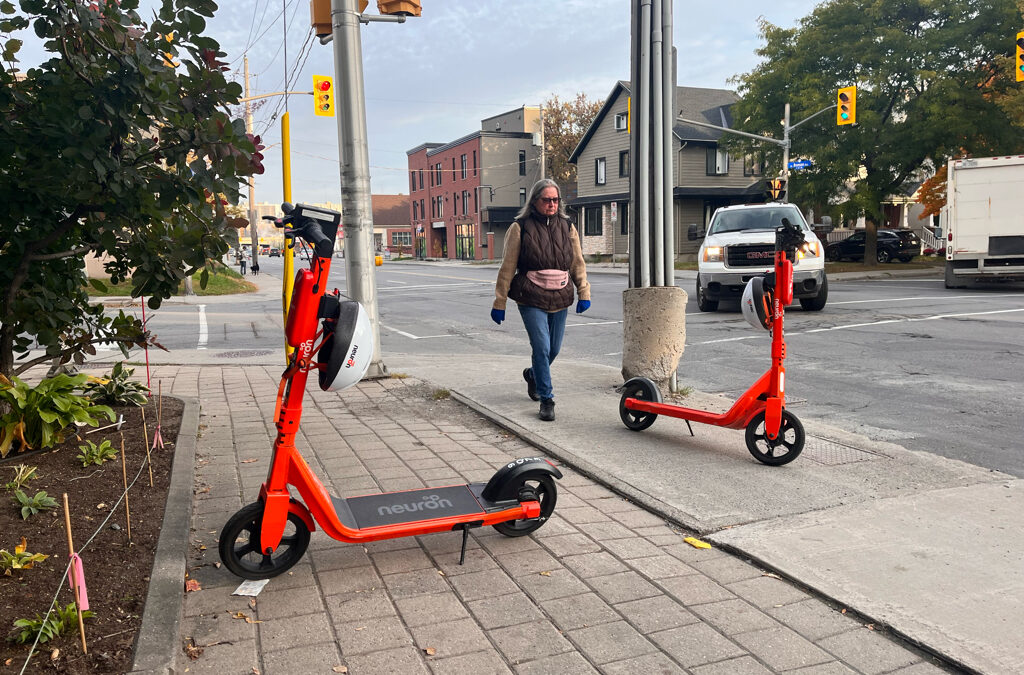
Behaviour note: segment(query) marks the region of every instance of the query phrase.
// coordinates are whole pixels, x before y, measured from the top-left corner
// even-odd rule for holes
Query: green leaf
[[[88,120],[93,118],[93,111],[91,107],[83,105],[78,110],[78,117],[83,120]]]
[[[90,285],[99,292],[104,293],[108,292],[108,287],[99,279],[94,278],[90,278],[89,281]]]

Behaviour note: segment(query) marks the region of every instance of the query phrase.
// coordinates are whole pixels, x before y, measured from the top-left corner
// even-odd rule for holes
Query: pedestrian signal
[[[314,83],[313,90],[315,106],[314,111],[315,115],[320,116],[335,116],[335,106],[333,82],[332,78],[328,76],[313,76]]]
[[[768,179],[768,193],[772,200],[776,200],[783,196],[785,193],[786,180],[780,178]]]
[[[1015,46],[1015,67],[1016,81],[1020,82],[1024,81],[1024,31],[1022,31],[1017,34]]]
[[[857,90],[856,86],[850,86],[839,89],[837,95],[837,125],[850,125],[856,123],[856,100]]]

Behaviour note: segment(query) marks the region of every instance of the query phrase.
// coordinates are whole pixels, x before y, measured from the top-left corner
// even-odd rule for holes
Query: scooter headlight
[[[703,261],[706,262],[722,262],[723,247],[717,246],[709,246],[704,248]]]

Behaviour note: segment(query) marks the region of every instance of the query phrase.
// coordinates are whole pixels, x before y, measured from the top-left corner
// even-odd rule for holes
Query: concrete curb
[[[185,403],[177,439],[167,500],[140,628],[136,641],[132,673],[160,675],[172,673],[176,653],[179,648],[178,639],[183,609],[183,592],[193,499],[194,469],[198,435],[200,405],[197,397],[175,396]]]

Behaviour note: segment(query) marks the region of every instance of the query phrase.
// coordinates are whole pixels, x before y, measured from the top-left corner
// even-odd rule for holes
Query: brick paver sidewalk
[[[447,533],[360,545],[339,543],[316,531],[307,555],[291,572],[271,580],[256,601],[230,595],[241,581],[217,564],[217,533],[233,512],[254,499],[268,466],[278,368],[162,366],[153,373],[176,393],[200,397],[202,407],[189,571],[203,589],[186,595],[181,640],[202,649],[195,661],[179,653],[177,672],[261,674],[332,673],[698,673],[900,673],[918,675],[944,672],[930,658],[748,562],[719,550],[701,550],[682,542],[686,534],[565,466],[554,517],[531,537],[505,538],[490,528],[473,530],[464,566],[458,564],[461,534]],[[434,400],[431,386],[409,378],[364,383],[339,395],[313,390],[307,397],[298,447],[330,490],[341,496],[485,480],[512,457],[538,455],[535,449],[451,400]]]

